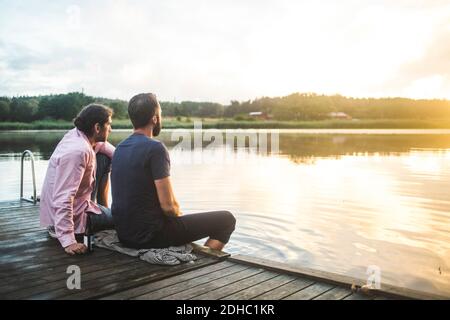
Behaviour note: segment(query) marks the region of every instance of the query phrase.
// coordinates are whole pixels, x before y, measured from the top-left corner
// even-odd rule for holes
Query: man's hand
[[[178,217],[182,216],[181,210],[180,212],[179,210],[177,211],[164,212],[166,215],[174,217]]]
[[[158,199],[160,203],[160,206],[165,215],[177,217],[181,216],[180,208],[178,203],[175,198],[171,183],[170,176],[165,178],[154,181],[156,187]]]
[[[87,251],[87,247],[83,244],[79,243],[74,243],[64,248],[66,253],[70,254],[71,255],[79,254],[83,254]]]

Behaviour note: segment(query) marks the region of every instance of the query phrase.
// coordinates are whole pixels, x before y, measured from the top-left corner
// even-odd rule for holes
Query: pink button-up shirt
[[[86,225],[86,212],[101,213],[100,208],[91,199],[91,194],[94,188],[96,168],[96,153],[100,152],[112,158],[115,148],[114,146],[107,142],[97,142],[94,150],[85,134],[76,127],[65,134],[63,138],[57,146],[50,159],[40,197],[40,219],[42,227],[54,226],[58,239],[63,247],[76,243],[75,237],[75,233],[84,233]]]

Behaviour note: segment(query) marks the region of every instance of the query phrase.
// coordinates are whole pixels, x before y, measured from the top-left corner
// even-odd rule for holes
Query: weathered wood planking
[[[229,258],[229,260],[238,263],[246,264],[252,266],[265,266],[266,269],[276,272],[288,274],[315,281],[330,284],[339,287],[350,289],[352,284],[361,285],[365,284],[362,280],[343,275],[336,274],[319,270],[315,270],[306,268],[295,267],[274,261],[270,261],[260,258],[241,255],[237,255]],[[448,299],[448,297],[443,296],[426,292],[418,291],[406,288],[399,287],[387,284],[381,284],[382,288],[377,290],[371,290],[369,295],[358,293],[353,293],[354,296],[349,296],[345,298],[351,299],[362,296],[364,297],[374,299],[380,296],[397,299]]]
[[[165,299],[170,300],[201,299],[286,300],[312,299],[319,300],[343,300],[382,299],[408,297],[407,292],[415,298],[429,298],[416,292],[400,291],[398,287],[388,293],[382,292],[369,296],[351,291],[349,283],[354,283],[354,279],[313,270],[293,268],[276,262],[239,255],[232,257],[226,253],[195,245],[195,251],[199,258],[196,262],[171,266],[152,265],[138,259],[114,252],[98,248],[86,255],[72,256],[65,254],[57,241],[49,237],[39,225],[38,206],[25,202],[9,201],[0,203],[0,299]],[[82,290],[69,290],[66,285],[67,275],[66,270],[69,265],[77,265],[82,269]]]
[[[38,206],[25,202],[9,201],[0,204],[0,299],[93,299],[123,291],[129,290],[135,287],[219,263],[221,259],[200,254],[198,260],[192,263],[186,263],[170,267],[166,266],[152,265],[138,259],[107,250],[96,248],[91,254],[76,256],[68,256],[62,249],[57,241],[48,237],[47,232],[39,226]],[[82,272],[82,290],[67,290],[66,281],[68,276],[66,272],[68,265],[76,265],[80,267]]]

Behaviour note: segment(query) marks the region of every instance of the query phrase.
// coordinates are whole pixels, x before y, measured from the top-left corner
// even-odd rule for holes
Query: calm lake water
[[[177,197],[185,214],[210,210],[227,209],[234,213],[239,224],[226,251],[261,257],[293,265],[318,269],[365,279],[368,266],[379,266],[381,273],[381,282],[450,296],[450,131],[413,130],[402,131],[384,130],[279,130],[278,151],[263,153],[251,147],[241,148],[202,143],[203,149],[179,148],[178,139],[173,139],[174,131],[165,131],[159,138],[170,148],[172,161],[172,177]],[[35,131],[31,132],[0,132],[0,170],[2,177],[0,200],[17,199],[19,194],[20,153],[27,148],[35,153],[38,195],[44,178],[48,158],[65,131]],[[112,134],[110,141],[115,145],[129,135],[131,131],[117,131]],[[275,131],[251,130],[243,132],[255,135],[276,137]],[[30,165],[26,162],[26,193],[31,196]],[[192,145],[195,139],[191,130],[187,135],[192,136]]]

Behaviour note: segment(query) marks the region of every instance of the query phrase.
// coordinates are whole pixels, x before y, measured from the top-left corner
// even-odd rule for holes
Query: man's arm
[[[155,184],[160,205],[164,213],[169,216],[181,216],[179,205],[175,198],[171,183],[170,176],[159,180],[155,180]]]
[[[112,159],[115,149],[115,148],[112,144],[107,141],[103,142],[97,142],[94,150],[96,154],[97,153],[99,152],[104,154],[111,159]]]
[[[55,182],[53,198],[53,205],[55,208],[55,229],[57,237],[61,244],[66,250],[70,254],[83,252],[82,248],[78,248],[74,232],[73,209],[73,202],[84,174],[88,160],[89,155],[81,153],[75,156],[61,158],[55,172],[56,177]]]

